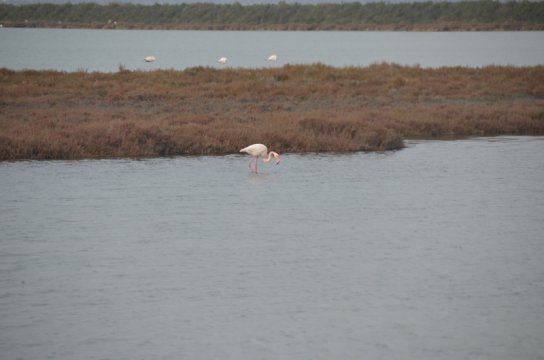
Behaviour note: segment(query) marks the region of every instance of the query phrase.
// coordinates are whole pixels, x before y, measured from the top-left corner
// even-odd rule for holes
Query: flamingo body
[[[153,62],[157,59],[153,56],[148,56],[144,58],[145,62]]]
[[[248,164],[250,171],[257,173],[258,171],[258,159],[262,158],[265,163],[268,163],[274,156],[276,166],[280,163],[280,158],[279,154],[273,151],[268,152],[268,148],[262,144],[254,144],[240,150],[241,153],[247,153],[252,157]],[[255,169],[252,168],[252,162],[255,162]]]
[[[272,55],[267,58],[267,61],[275,63],[278,59],[278,56],[275,54]]]
[[[222,64],[226,64],[228,60],[226,57],[220,57],[222,58],[218,59],[218,63]]]

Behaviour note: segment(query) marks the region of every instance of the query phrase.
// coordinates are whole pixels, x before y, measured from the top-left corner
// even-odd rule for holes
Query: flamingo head
[[[273,154],[275,161],[275,165],[279,165],[280,161],[280,157],[279,154],[275,153],[273,153]]]

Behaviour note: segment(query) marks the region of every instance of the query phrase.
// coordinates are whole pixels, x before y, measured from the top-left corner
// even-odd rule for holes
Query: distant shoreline
[[[203,2],[171,4],[156,4],[149,5],[113,2],[106,4],[88,2],[56,4],[42,3],[20,5],[0,4],[0,24],[11,27],[91,28],[104,29],[154,29],[177,30],[216,30],[323,31],[503,31],[544,30],[544,3],[536,1],[461,0],[463,1],[409,2],[390,3],[380,1],[307,4],[279,2],[275,3],[252,4]]]
[[[1,25],[5,28],[42,28],[65,29],[89,29],[132,30],[160,30],[215,31],[416,31],[425,32],[472,31],[544,31],[544,23],[515,22],[499,23],[477,23],[447,22],[420,24],[410,24],[406,23],[390,24],[273,24],[208,24],[204,23],[198,24],[145,24],[120,22],[112,23],[85,23],[33,21],[4,21]]]
[[[177,155],[218,155],[238,153],[239,149],[253,143],[264,143],[281,153],[377,151],[402,149],[406,138],[433,139],[504,135],[544,135],[544,66],[521,67],[491,66],[480,68],[447,67],[432,69],[385,64],[358,67],[336,68],[314,63],[314,65],[286,65],[280,68],[249,69],[198,67],[183,70],[129,71],[121,68],[118,73],[37,71],[33,70],[15,71],[0,68],[0,160],[35,159],[71,159],[172,156]]]

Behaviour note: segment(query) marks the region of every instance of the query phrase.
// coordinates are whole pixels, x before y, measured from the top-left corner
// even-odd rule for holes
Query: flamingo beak
[[[275,158],[275,165],[279,165],[280,161],[280,157],[278,156],[276,157]]]

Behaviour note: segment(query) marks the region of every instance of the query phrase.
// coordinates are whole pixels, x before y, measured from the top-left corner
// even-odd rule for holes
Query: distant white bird
[[[144,59],[145,62],[153,62],[157,59],[153,56],[146,56]]]
[[[275,63],[278,59],[278,56],[275,54],[270,55],[267,59],[267,61]]]
[[[268,150],[266,146],[262,144],[254,144],[240,150],[240,152],[248,154],[252,156],[248,164],[250,171],[253,172],[258,173],[258,159],[262,158],[265,163],[268,163],[273,156],[275,159],[275,163],[277,166],[280,162],[280,158],[279,154],[273,151],[268,152]],[[254,170],[251,165],[254,160],[255,164]]]
[[[226,57],[222,57],[216,61],[218,61],[218,63],[223,64],[223,65],[227,63],[228,59]]]

